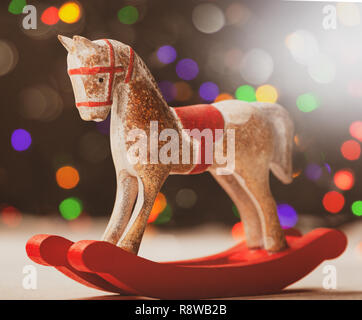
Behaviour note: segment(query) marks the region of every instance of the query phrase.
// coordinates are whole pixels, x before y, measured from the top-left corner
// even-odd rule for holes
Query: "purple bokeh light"
[[[199,72],[199,70],[197,63],[194,60],[190,59],[182,59],[177,63],[176,68],[176,72],[179,77],[184,80],[190,80],[195,79]]]
[[[219,93],[219,89],[217,85],[215,83],[211,82],[206,82],[202,84],[199,89],[199,93],[200,97],[206,101],[214,101],[216,97],[217,97]]]
[[[319,180],[322,175],[322,169],[318,164],[312,163],[305,168],[305,174],[307,178],[313,181],[315,181]]]
[[[293,207],[288,204],[283,203],[278,205],[277,208],[278,215],[280,223],[283,229],[286,229],[291,228],[295,226],[298,220],[298,218],[297,213]]]
[[[16,129],[12,134],[11,139],[11,143],[13,147],[16,151],[23,151],[27,150],[30,146],[32,142],[32,140],[31,136],[29,132],[23,129]]]
[[[104,121],[98,122],[96,124],[97,130],[101,133],[105,135],[109,135],[110,131],[110,116],[108,116]]]
[[[167,103],[168,102],[173,101],[176,95],[176,89],[173,83],[169,81],[162,81],[158,83],[160,89],[163,96]]]
[[[169,45],[165,45],[165,46],[160,47],[157,52],[157,56],[160,62],[167,64],[171,63],[175,61],[177,56],[177,52],[176,52],[175,48]]]

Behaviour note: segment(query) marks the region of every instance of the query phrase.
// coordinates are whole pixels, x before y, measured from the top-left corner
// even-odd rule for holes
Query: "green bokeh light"
[[[362,216],[362,201],[355,201],[352,205],[351,209],[352,209],[353,214],[357,216]]]
[[[126,24],[133,24],[137,21],[139,17],[139,13],[137,8],[133,6],[126,6],[124,7],[118,11],[118,18],[121,23]]]
[[[296,103],[300,111],[305,112],[310,112],[318,108],[320,104],[320,102],[319,100],[314,94],[310,93],[305,93],[307,94],[303,94],[298,97]]]
[[[233,204],[232,209],[234,215],[238,218],[240,218],[240,215],[237,208],[235,204]]]
[[[170,221],[172,217],[172,209],[170,205],[168,204],[167,204],[164,210],[159,214],[157,218],[153,223],[154,224],[162,224],[166,223]]]
[[[22,13],[23,9],[27,4],[26,5],[26,0],[12,0],[9,5],[8,7],[8,11],[13,14],[17,15]]]
[[[59,210],[63,218],[67,220],[73,220],[77,218],[81,213],[83,210],[83,206],[81,200],[75,197],[71,197],[66,199],[61,202],[59,206]]]
[[[250,102],[256,101],[256,96],[255,89],[251,86],[247,85],[243,85],[243,86],[238,87],[235,93],[235,97],[239,100]]]

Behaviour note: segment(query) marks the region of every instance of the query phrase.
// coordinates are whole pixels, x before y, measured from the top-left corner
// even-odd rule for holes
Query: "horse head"
[[[88,121],[92,120],[97,122],[105,120],[109,113],[113,102],[113,98],[116,86],[127,84],[131,79],[133,73],[134,55],[132,48],[118,41],[105,39],[93,41],[80,36],[74,36],[73,39],[59,35],[58,38],[68,52],[67,65],[68,63],[68,73],[70,77],[75,97],[76,105],[82,119]]]

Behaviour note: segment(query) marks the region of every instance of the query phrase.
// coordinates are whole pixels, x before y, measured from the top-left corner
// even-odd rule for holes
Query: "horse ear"
[[[58,35],[58,38],[59,40],[69,53],[70,51],[71,53],[71,51],[74,47],[74,41],[70,38],[60,35]]]
[[[88,50],[92,49],[96,49],[98,46],[98,45],[94,43],[90,40],[84,37],[80,36],[73,36],[73,40],[76,48],[80,50],[88,49]]]

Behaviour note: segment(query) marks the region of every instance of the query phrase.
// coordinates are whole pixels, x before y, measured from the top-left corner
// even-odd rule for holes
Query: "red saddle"
[[[215,136],[216,138],[215,129],[224,129],[224,119],[222,115],[218,109],[211,105],[203,104],[195,105],[183,107],[178,107],[174,109],[182,124],[184,129],[188,129],[190,130],[197,129],[201,132],[205,129],[211,129],[213,136],[213,142],[215,142]],[[204,172],[211,165],[206,163],[206,154],[205,156],[206,144],[205,139],[199,139],[200,146],[199,151],[199,163],[195,165],[191,172],[188,174],[198,174]],[[212,152],[210,156],[212,157]]]

